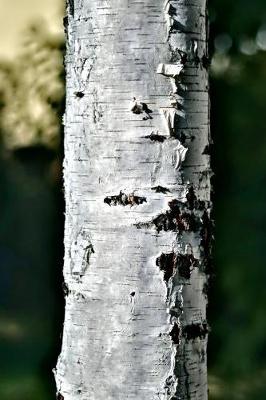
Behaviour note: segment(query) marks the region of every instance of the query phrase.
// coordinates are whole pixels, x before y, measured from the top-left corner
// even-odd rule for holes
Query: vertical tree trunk
[[[208,332],[206,317],[206,294],[208,261],[210,254],[210,201],[209,136],[208,61],[206,43],[206,0],[69,0],[67,38],[67,99],[65,121],[65,154],[64,169],[66,205],[64,274],[66,295],[66,309],[62,350],[55,373],[59,399],[106,400],[207,399],[206,345]]]

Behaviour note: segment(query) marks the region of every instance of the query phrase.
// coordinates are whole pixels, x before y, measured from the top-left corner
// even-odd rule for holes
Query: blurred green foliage
[[[55,364],[60,346],[63,312],[63,296],[60,288],[62,264],[63,207],[61,173],[62,115],[64,107],[64,82],[62,58],[64,44],[62,38],[50,34],[44,24],[37,23],[26,30],[21,52],[13,63],[1,62],[0,67],[0,182],[1,186],[0,207],[0,265],[1,269],[0,314],[0,400],[46,400],[55,398],[55,388],[51,371]],[[261,400],[266,398],[266,297],[264,291],[266,272],[264,257],[266,214],[266,141],[265,126],[266,104],[266,0],[213,0],[210,4],[211,36],[210,47],[213,57],[211,72],[212,133],[215,144],[212,159],[215,173],[214,188],[214,217],[216,221],[215,268],[215,279],[210,293],[209,318],[212,329],[209,342],[210,400]]]
[[[38,20],[23,32],[23,41],[21,46],[21,50],[14,61],[0,64],[0,88],[1,110],[0,118],[1,128],[1,137],[4,144],[5,148],[13,150],[19,148],[40,145],[57,150],[60,144],[60,122],[58,117],[62,109],[64,90],[62,54],[64,43],[63,36],[53,35],[49,33],[44,21]]]

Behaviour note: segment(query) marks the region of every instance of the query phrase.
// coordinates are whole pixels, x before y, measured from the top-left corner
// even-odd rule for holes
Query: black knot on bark
[[[84,93],[80,91],[74,93],[77,98],[83,98],[84,97]]]

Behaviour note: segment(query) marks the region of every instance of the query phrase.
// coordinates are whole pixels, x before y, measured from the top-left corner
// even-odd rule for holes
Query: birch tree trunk
[[[143,400],[162,399],[207,400],[206,346],[208,333],[206,318],[206,292],[211,240],[210,197],[208,65],[206,38],[206,0],[69,0],[67,19],[67,53],[66,58],[67,86],[64,175],[66,207],[64,276],[65,281],[66,305],[62,350],[55,372],[59,400]]]

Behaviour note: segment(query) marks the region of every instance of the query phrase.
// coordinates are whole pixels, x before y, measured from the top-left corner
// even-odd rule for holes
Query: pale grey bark
[[[59,399],[72,400],[143,400],[162,399],[207,400],[206,346],[208,333],[206,318],[206,270],[208,262],[211,232],[210,211],[210,171],[208,150],[209,140],[209,111],[206,33],[206,0],[75,0],[71,0],[68,9],[67,50],[66,62],[67,76],[67,96],[65,121],[65,153],[64,170],[66,209],[64,274],[66,289],[66,309],[62,350],[55,372]]]

